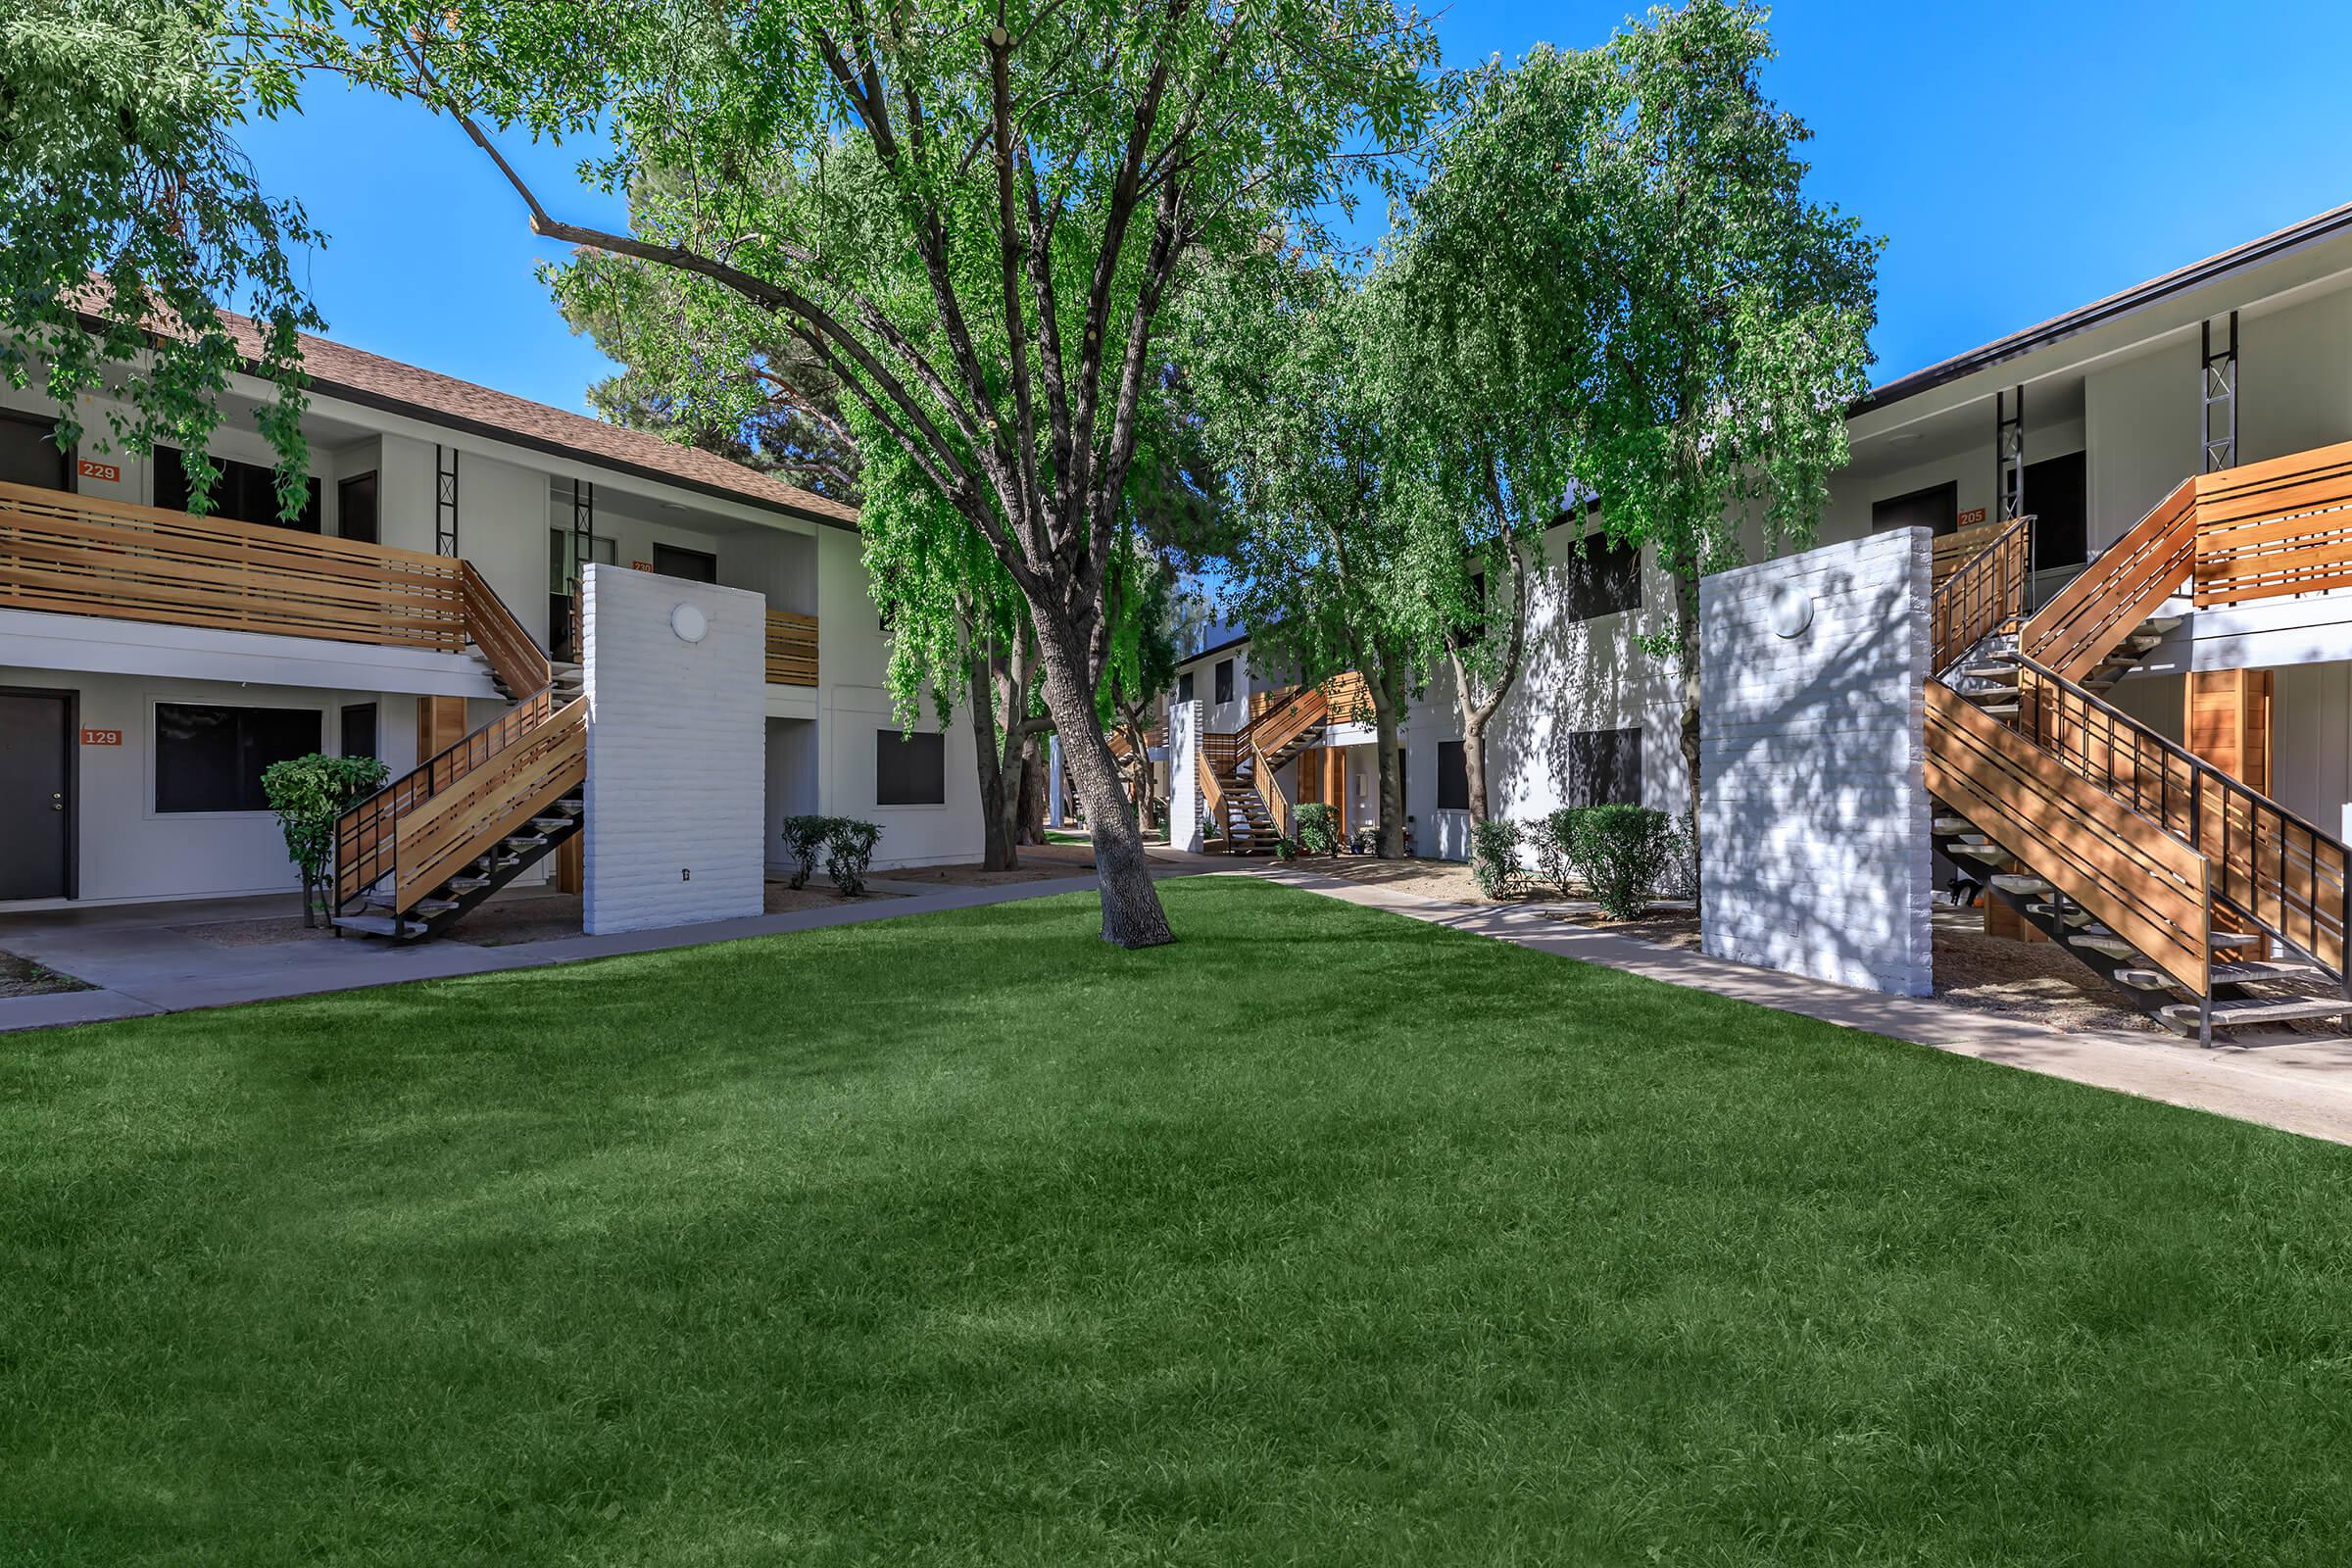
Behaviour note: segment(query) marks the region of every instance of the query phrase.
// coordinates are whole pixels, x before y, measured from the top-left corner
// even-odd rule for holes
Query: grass
[[[17,1562],[223,1564],[2339,1563],[2352,1555],[2351,1152],[1883,1041],[1247,881],[1166,884],[1180,946],[1132,956],[1098,946],[1089,899],[1054,899],[577,966],[92,1027],[0,1042],[0,1555]]]

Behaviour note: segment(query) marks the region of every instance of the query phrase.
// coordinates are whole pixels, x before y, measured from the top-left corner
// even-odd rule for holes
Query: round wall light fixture
[[[670,612],[669,624],[674,634],[681,640],[690,644],[697,644],[703,640],[709,629],[706,615],[700,608],[690,603],[680,603]]]
[[[1776,635],[1785,639],[1793,638],[1803,633],[1810,625],[1814,612],[1813,600],[1806,592],[1789,585],[1784,584],[1773,589],[1768,612],[1769,624]]]

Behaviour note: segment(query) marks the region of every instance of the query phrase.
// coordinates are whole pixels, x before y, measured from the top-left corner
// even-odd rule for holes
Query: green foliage
[[[1500,899],[1507,893],[1518,874],[1517,856],[1521,835],[1519,824],[1498,817],[1492,817],[1471,823],[1471,868],[1474,881],[1485,896],[1491,899]]]
[[[1339,836],[1336,813],[1329,804],[1318,802],[1299,804],[1295,812],[1298,845],[1301,852],[1310,856],[1332,856],[1339,852]]]
[[[285,251],[321,241],[297,205],[264,193],[231,134],[249,114],[271,118],[296,104],[297,71],[254,42],[273,9],[260,0],[0,0],[0,375],[21,388],[36,373],[57,407],[60,448],[119,441],[139,454],[168,439],[185,452],[192,512],[205,513],[219,468],[204,454],[230,377],[250,355],[278,393],[256,411],[258,426],[278,456],[278,495],[290,516],[307,501],[298,328],[322,326],[291,269]],[[83,428],[81,400],[102,391],[119,401],[102,432]],[[255,319],[260,341],[240,343],[220,311],[238,304]]]
[[[1562,899],[1570,897],[1570,885],[1577,873],[1574,850],[1576,817],[1580,808],[1558,808],[1525,826],[1525,839],[1535,854],[1537,879],[1553,888]]]
[[[1568,812],[1569,858],[1591,895],[1610,919],[1637,919],[1655,897],[1676,857],[1679,842],[1671,819],[1662,810],[1635,805],[1605,805],[1576,808]]]
[[[863,894],[867,872],[881,831],[877,823],[839,816],[830,820],[825,841],[825,869],[837,891],[844,897],[856,897]]]
[[[795,814],[784,817],[781,834],[785,850],[795,867],[789,879],[789,886],[796,891],[806,887],[813,872],[830,831],[833,818],[818,814]]]
[[[382,786],[389,773],[385,763],[372,757],[334,757],[314,754],[270,764],[261,775],[265,796],[281,829],[290,860],[296,865],[303,893],[305,924],[311,925],[318,893],[333,858],[335,819],[352,805]]]
[[[1295,860],[1299,853],[1299,845],[1295,838],[1285,836],[1277,839],[1273,849],[1275,860],[1286,863]]]

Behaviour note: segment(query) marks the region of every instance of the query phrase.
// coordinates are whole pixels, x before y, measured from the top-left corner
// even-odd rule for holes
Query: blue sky
[[[1814,128],[1812,190],[1886,237],[1875,379],[1886,379],[2352,198],[2352,94],[2342,87],[2342,64],[2352,57],[2352,8],[2338,4],[2083,3],[1957,5],[1938,0],[1788,0],[1775,11],[1771,91]],[[607,368],[589,343],[569,336],[533,270],[561,250],[533,240],[512,192],[452,124],[320,81],[300,118],[251,128],[244,141],[271,189],[301,199],[331,243],[309,259],[309,280],[335,336],[357,346],[560,406],[585,409],[585,386]],[[1449,64],[1520,54],[1539,40],[1572,47],[1598,41],[1627,14],[1625,4],[1525,5],[1464,0],[1438,13],[1438,30]],[[576,188],[564,150],[510,146],[558,215],[618,226],[616,204]]]

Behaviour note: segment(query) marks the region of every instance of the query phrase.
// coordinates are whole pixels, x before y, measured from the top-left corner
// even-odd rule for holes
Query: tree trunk
[[[1403,796],[1399,751],[1400,707],[1383,661],[1373,661],[1374,667],[1364,671],[1374,710],[1376,734],[1377,785],[1377,853],[1381,858],[1399,858],[1404,855]]]
[[[1097,716],[1087,661],[1079,640],[1040,607],[1032,605],[1044,673],[1044,698],[1060,736],[1063,756],[1087,818],[1101,895],[1102,939],[1125,949],[1140,949],[1175,941],[1149,872],[1149,861],[1142,837],[1124,795],[1117,766]]]
[[[299,871],[303,907],[303,921],[305,929],[316,929],[316,908],[319,902],[318,894],[320,879],[314,877],[307,868]]]
[[[1489,820],[1488,771],[1485,760],[1484,739],[1489,719],[1485,712],[1474,710],[1465,714],[1463,729],[1463,755],[1469,817],[1473,825]]]
[[[1048,747],[1044,736],[1033,732],[1023,737],[1020,775],[1018,842],[1040,847],[1047,842],[1046,823]]]
[[[983,834],[983,870],[996,871],[1017,869],[1018,860],[1014,831],[1017,815],[1017,780],[1007,780],[1004,760],[1004,732],[996,720],[996,672],[993,660],[973,659],[968,696]]]
[[[1694,564],[1676,573],[1677,641],[1684,686],[1679,737],[1688,782],[1687,808],[1689,815],[1694,887],[1703,876],[1703,853],[1697,836],[1701,796],[1700,756],[1700,699],[1697,615],[1698,576]]]

